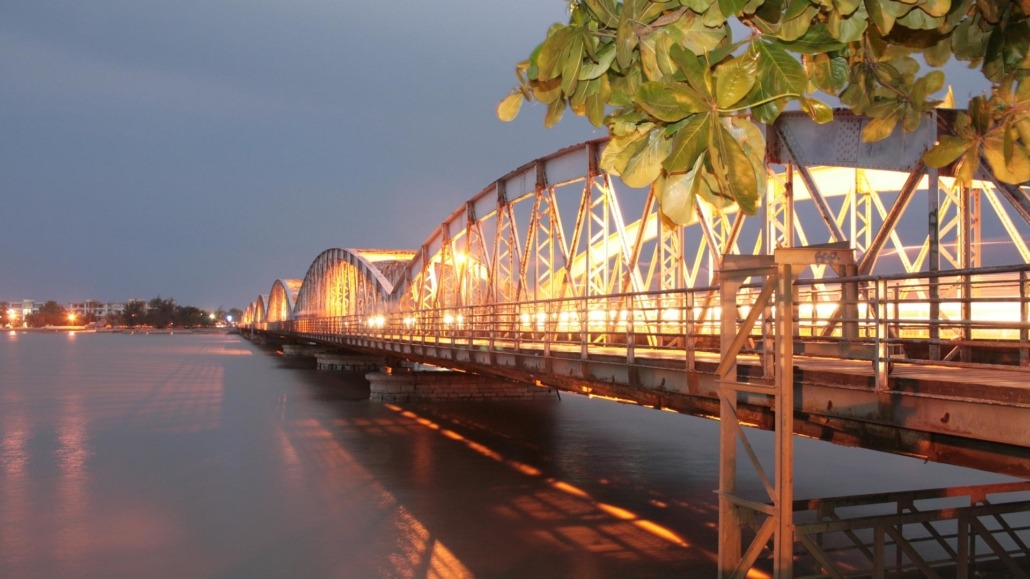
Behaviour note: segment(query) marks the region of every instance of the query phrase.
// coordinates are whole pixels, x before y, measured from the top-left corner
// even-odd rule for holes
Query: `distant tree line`
[[[216,313],[215,318],[193,306],[182,306],[175,303],[174,299],[164,299],[159,296],[145,303],[141,301],[136,301],[128,303],[125,310],[120,316],[112,314],[112,325],[121,325],[129,327],[146,326],[158,328],[181,327],[205,327],[212,326],[225,315],[220,316]]]
[[[225,311],[220,308],[212,312],[208,312],[196,307],[177,305],[174,299],[164,299],[159,296],[146,302],[141,300],[128,302],[123,312],[109,314],[100,319],[94,314],[77,315],[73,316],[71,311],[52,300],[45,302],[39,311],[24,316],[24,320],[17,314],[5,307],[0,314],[0,320],[3,326],[19,326],[23,323],[31,328],[94,324],[109,326],[170,328],[174,327],[187,328],[210,327],[223,322],[229,317],[238,322],[243,312],[235,308]]]

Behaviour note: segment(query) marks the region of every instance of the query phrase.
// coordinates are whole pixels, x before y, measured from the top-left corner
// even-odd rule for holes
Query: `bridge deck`
[[[1030,367],[987,368],[904,362],[894,363],[887,389],[877,389],[872,361],[795,356],[795,433],[852,446],[859,446],[1030,478]],[[364,336],[333,334],[271,332],[283,338],[302,339],[369,353],[539,384],[580,393],[613,398],[700,416],[714,417],[719,415],[718,352],[692,351],[689,362],[685,350],[658,349],[641,346],[591,345],[584,350],[582,344],[458,337],[427,338],[383,332]],[[772,430],[775,415],[770,405],[772,377],[764,377],[760,358],[752,353],[738,356],[738,380],[753,384],[753,390],[740,394],[738,415],[744,423]]]

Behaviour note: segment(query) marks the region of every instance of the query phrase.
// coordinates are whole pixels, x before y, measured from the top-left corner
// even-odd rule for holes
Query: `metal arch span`
[[[648,191],[635,191],[622,186],[597,166],[605,139],[587,142],[535,160],[503,176],[451,213],[422,244],[391,299],[397,309],[410,312],[549,299],[601,296],[630,292],[685,290],[717,284],[724,255],[769,255],[774,249],[842,241],[859,252],[858,272],[868,275],[973,268],[988,264],[987,246],[1003,246],[1009,254],[993,264],[1030,263],[1026,188],[1000,187],[992,176],[982,172],[970,187],[959,187],[946,171],[927,170],[918,157],[945,129],[936,115],[927,115],[917,134],[900,136],[874,145],[863,145],[858,138],[865,120],[839,111],[832,127],[817,127],[801,114],[786,114],[769,129],[770,184],[759,215],[742,215],[733,204],[721,209],[699,204],[690,223],[675,226],[660,216],[659,201]],[[817,263],[804,276],[821,279],[827,269]]]
[[[274,283],[269,293],[266,317],[265,321],[269,323],[281,322],[290,320],[293,316],[294,306],[302,284],[303,280],[295,279],[278,279]]]
[[[259,295],[253,303],[252,306],[252,317],[254,325],[259,329],[266,329],[267,315],[266,304],[268,300],[267,296]]]
[[[398,263],[406,263],[415,252],[400,250],[368,250],[332,248],[322,252],[310,265],[298,292],[292,315],[292,319],[303,319],[368,314],[380,311],[388,301],[398,274]]]

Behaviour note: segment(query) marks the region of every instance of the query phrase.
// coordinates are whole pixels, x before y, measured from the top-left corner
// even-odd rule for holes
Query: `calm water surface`
[[[317,370],[230,335],[8,334],[0,336],[0,578],[199,577],[714,577],[718,426],[716,422],[571,395],[545,402],[383,405],[369,402],[367,386],[358,376]],[[799,439],[796,470],[798,498],[997,481],[1003,477]],[[755,442],[759,449],[772,447],[764,432]]]

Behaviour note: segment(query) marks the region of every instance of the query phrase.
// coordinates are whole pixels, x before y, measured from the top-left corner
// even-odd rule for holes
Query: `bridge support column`
[[[308,344],[282,344],[283,355],[289,357],[317,357],[318,353],[322,352],[323,348]]]
[[[370,400],[380,402],[415,402],[438,401],[492,400],[530,400],[555,399],[555,393],[551,388],[510,381],[504,379],[450,371],[413,371],[392,373],[374,372],[365,375],[370,383]]]
[[[773,579],[790,579],[793,575],[793,549],[795,538],[793,515],[793,443],[795,402],[793,365],[796,306],[794,279],[810,264],[825,264],[840,273],[854,272],[855,255],[846,242],[798,248],[780,248],[771,256],[725,256],[720,274],[721,335],[720,346],[720,364],[717,370],[720,401],[719,579],[743,579],[750,571],[767,545],[772,542]],[[740,381],[737,371],[737,357],[760,317],[766,314],[769,303],[776,303],[774,346],[776,363],[773,380]],[[772,478],[750,444],[737,413],[738,401],[755,394],[771,398],[774,411],[774,453]],[[766,497],[742,497],[737,487],[737,443],[744,449],[754,472],[765,487]],[[764,278],[761,291],[742,323],[738,324],[738,292],[746,278]],[[750,544],[744,549],[741,530],[752,525],[755,530]]]
[[[388,360],[383,357],[352,354],[329,351],[320,351],[315,354],[317,362],[317,369],[322,370],[359,371],[369,372],[376,371],[389,364]]]

